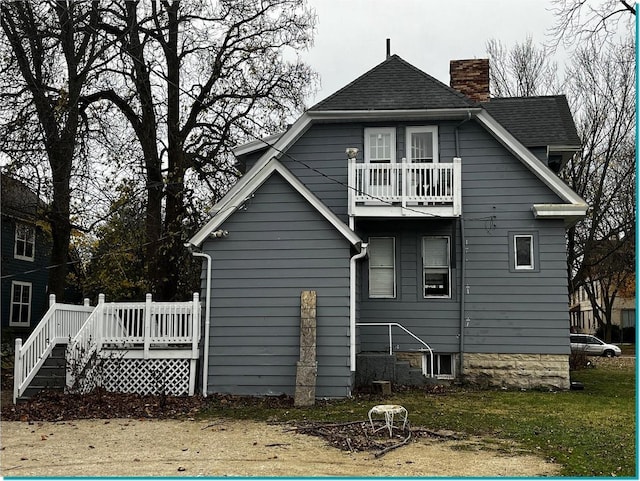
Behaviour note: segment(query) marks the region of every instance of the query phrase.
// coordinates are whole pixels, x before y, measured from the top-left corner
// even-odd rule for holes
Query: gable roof
[[[554,96],[521,97],[505,98],[493,98],[481,104],[488,112],[526,147],[555,146],[561,146],[570,147],[576,150],[582,145],[566,98],[563,94]]]
[[[310,108],[310,111],[345,110],[384,110],[417,109],[461,108],[474,106],[476,104],[464,95],[410,64],[397,55],[392,55],[384,61],[329,97]]]
[[[536,217],[563,218],[568,222],[586,215],[587,204],[551,170],[532,153],[528,148],[538,141],[534,135],[529,136],[525,131],[525,115],[516,108],[530,107],[536,114],[537,136],[543,128],[542,124],[549,121],[550,111],[562,117],[560,133],[553,131],[558,142],[579,142],[565,96],[507,99],[495,99],[495,118],[486,107],[491,101],[484,104],[475,103],[460,93],[404,61],[395,54],[301,115],[287,131],[280,135],[241,146],[234,150],[237,156],[262,151],[260,158],[247,175],[264,177],[263,169],[276,169],[287,172],[287,180],[309,199],[335,225],[341,229],[347,227],[281,164],[271,162],[282,156],[315,122],[338,121],[384,121],[467,120],[474,119],[509,150],[534,174],[562,199],[563,204],[536,204],[532,208]],[[245,175],[215,208],[220,212],[227,205],[233,205],[232,198],[241,203],[245,199],[241,196],[253,191],[245,185]],[[503,122],[508,124],[510,119],[518,128],[512,127],[520,137],[506,128]],[[192,241],[203,242],[197,233]],[[559,127],[554,123],[546,131]],[[209,230],[210,234],[222,221]]]
[[[267,158],[263,157],[246,175],[242,177],[226,195],[212,209],[215,213],[211,219],[189,240],[189,245],[200,246],[227,219],[245,203],[246,199],[252,195],[272,174],[277,172],[339,232],[354,246],[359,246],[362,242],[359,236],[345,224],[323,203],[294,175],[279,161],[275,157]]]
[[[41,217],[40,212],[46,208],[46,204],[26,185],[20,181],[3,173],[0,173],[0,210],[2,214],[26,221],[34,222]]]

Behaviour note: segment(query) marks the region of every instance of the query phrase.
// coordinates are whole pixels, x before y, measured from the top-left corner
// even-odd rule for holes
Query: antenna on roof
[[[391,55],[391,42],[390,38],[387,38],[386,41],[386,58],[388,59]]]

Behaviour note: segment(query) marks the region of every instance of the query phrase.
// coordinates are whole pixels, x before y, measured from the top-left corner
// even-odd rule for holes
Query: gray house
[[[301,291],[316,292],[313,384],[316,398],[348,397],[357,385],[383,379],[406,385],[434,379],[456,379],[485,386],[569,388],[569,324],[565,236],[566,226],[585,215],[587,204],[557,177],[558,169],[579,149],[579,140],[565,96],[489,99],[488,60],[464,60],[451,62],[451,88],[394,55],[304,113],[285,133],[238,147],[234,152],[247,173],[212,210],[212,218],[189,242],[212,260],[210,272],[203,264],[202,297],[209,300],[203,385],[206,392],[257,395],[293,394],[300,381],[301,344]]]

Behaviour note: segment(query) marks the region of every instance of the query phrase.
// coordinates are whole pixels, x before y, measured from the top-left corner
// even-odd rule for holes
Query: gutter
[[[460,286],[460,302],[459,341],[459,374],[462,379],[464,375],[464,366],[465,330],[466,314],[465,310],[466,302],[466,262],[467,242],[465,233],[464,214],[463,204],[461,195],[460,215],[459,219],[460,225],[461,263]],[[459,136],[458,132],[460,127],[465,123],[471,120],[473,114],[469,110],[467,118],[457,125],[454,130],[455,146],[455,157],[460,159],[459,144]]]
[[[207,397],[208,379],[208,369],[209,343],[210,321],[211,276],[212,264],[212,257],[208,254],[194,251],[190,253],[196,257],[203,257],[207,259],[207,272],[206,285],[205,308],[205,324],[203,344],[203,365],[202,374],[203,378],[202,387],[202,393],[203,397]]]
[[[203,397],[207,397],[208,381],[208,370],[210,323],[211,288],[212,260],[211,255],[193,250],[194,245],[190,243],[183,244],[194,257],[201,257],[207,259],[206,294],[205,299],[205,324],[203,344],[203,363],[202,376],[203,374],[202,391]],[[212,237],[218,238],[228,236],[228,232],[224,230],[218,230],[211,234]]]
[[[349,304],[349,314],[350,328],[349,332],[350,340],[350,368],[351,372],[356,372],[356,268],[356,261],[366,256],[368,244],[363,242],[360,246],[361,251],[350,258],[350,281]]]

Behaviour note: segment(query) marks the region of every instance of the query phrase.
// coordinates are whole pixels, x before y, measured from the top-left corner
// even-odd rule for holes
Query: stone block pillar
[[[316,291],[302,291],[301,296],[300,339],[300,357],[297,363],[296,382],[294,401],[295,406],[312,406],[315,402],[316,381],[317,375],[316,346]]]

